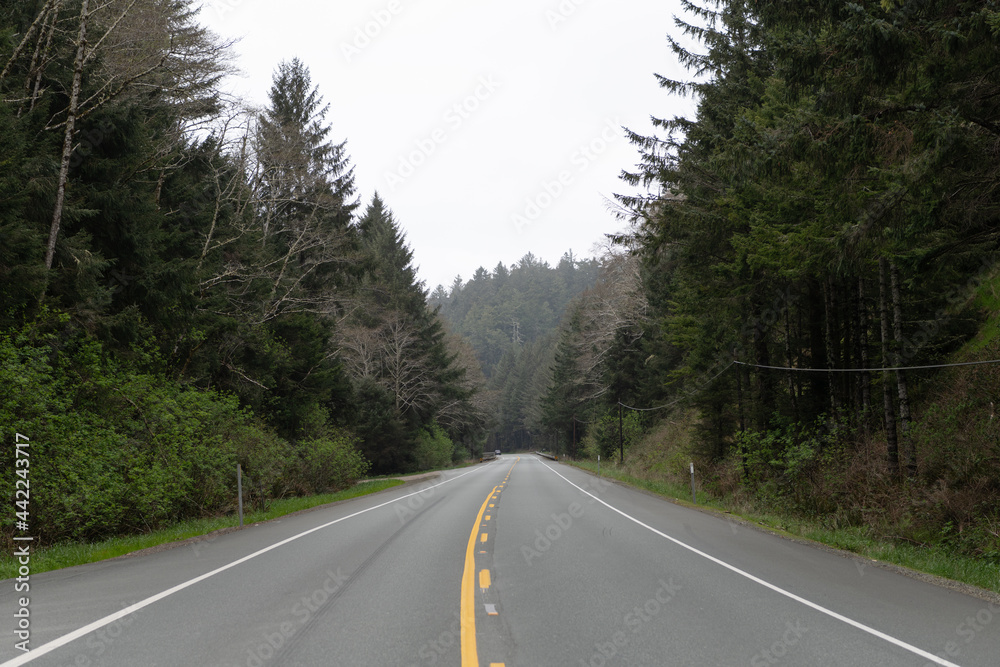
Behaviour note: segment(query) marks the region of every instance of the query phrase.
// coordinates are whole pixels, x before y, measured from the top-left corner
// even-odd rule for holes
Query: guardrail
[[[492,460],[496,458],[496,453],[493,451],[487,451],[482,454],[480,461],[485,461]]]
[[[543,452],[538,451],[534,451],[535,454],[551,460],[558,460],[558,456]]]

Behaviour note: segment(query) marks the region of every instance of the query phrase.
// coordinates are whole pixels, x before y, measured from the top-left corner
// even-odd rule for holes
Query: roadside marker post
[[[242,528],[244,524],[243,505],[242,490],[242,477],[241,464],[237,463],[238,500],[239,526]]]
[[[693,504],[697,504],[696,496],[695,483],[695,474],[694,465],[692,461],[690,464],[691,484],[692,494],[692,498]]]

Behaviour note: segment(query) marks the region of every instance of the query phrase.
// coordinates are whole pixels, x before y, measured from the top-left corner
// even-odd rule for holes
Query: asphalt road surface
[[[945,665],[1000,666],[1000,605],[667,502],[536,456],[506,457],[436,478],[164,551],[31,576],[29,592],[16,592],[14,579],[0,584],[0,661],[5,665],[86,667],[189,666],[252,667],[442,665],[602,667],[616,665],[736,666],[833,665],[856,667]],[[29,634],[28,653],[18,649],[18,629]]]

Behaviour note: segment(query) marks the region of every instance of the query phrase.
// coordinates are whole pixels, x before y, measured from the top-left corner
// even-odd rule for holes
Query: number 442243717
[[[15,473],[19,478],[16,482],[15,503],[18,509],[16,515],[19,521],[27,523],[29,514],[28,510],[30,497],[30,488],[29,475],[30,463],[29,452],[30,442],[27,436],[17,433],[15,442],[16,450],[15,464],[16,468]]]

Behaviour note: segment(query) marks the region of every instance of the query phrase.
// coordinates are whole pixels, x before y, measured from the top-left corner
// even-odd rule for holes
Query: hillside
[[[491,273],[480,267],[467,283],[457,277],[450,290],[439,287],[430,295],[429,305],[437,309],[451,330],[469,342],[482,366],[495,419],[488,447],[502,449],[531,447],[543,430],[540,399],[548,388],[556,340],[555,333],[569,304],[596,282],[599,269],[598,259],[577,259],[570,250],[554,268],[529,253],[509,268],[499,263]]]
[[[1000,384],[1000,273],[973,282],[964,299],[956,299],[946,317],[974,318],[980,325],[958,350],[935,361],[947,367],[910,370],[913,393],[908,439],[899,443],[903,451],[913,451],[917,473],[901,482],[890,467],[886,429],[849,421],[822,419],[811,425],[787,423],[763,431],[747,430],[737,435],[730,454],[718,459],[705,444],[717,423],[713,414],[698,402],[696,393],[663,410],[629,414],[637,426],[630,429],[626,418],[624,465],[617,465],[618,424],[612,406],[590,426],[581,426],[577,458],[593,462],[600,453],[607,468],[655,484],[666,484],[683,498],[690,482],[689,461],[697,462],[699,497],[786,529],[879,558],[891,559],[996,589],[1000,582],[995,573],[1000,557]]]

